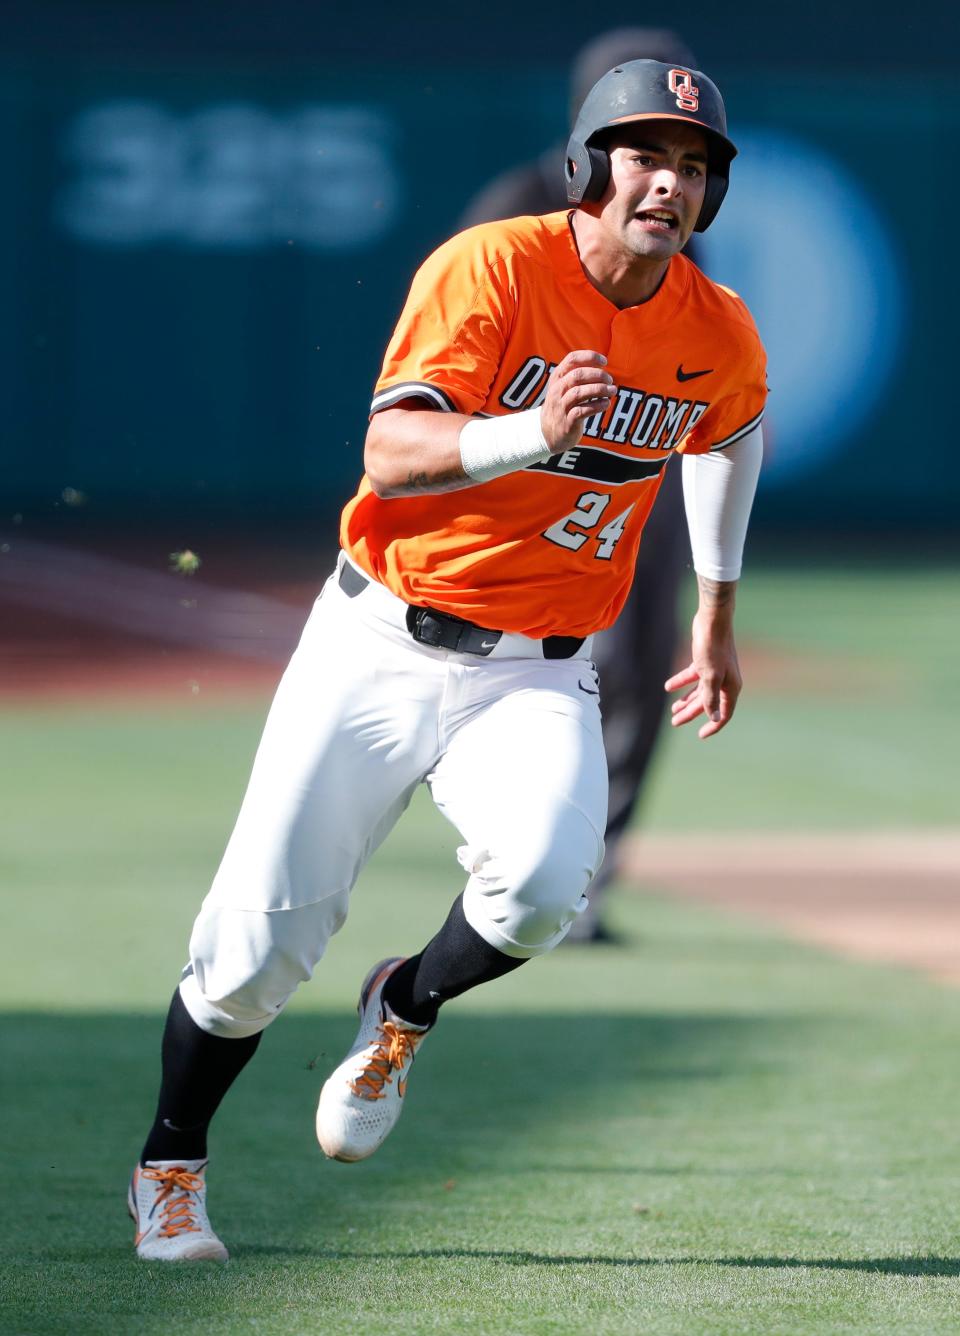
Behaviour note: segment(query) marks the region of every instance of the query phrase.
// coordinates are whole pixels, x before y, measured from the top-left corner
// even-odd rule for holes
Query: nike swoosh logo
[[[679,382],[685,382],[712,373],[714,369],[712,368],[690,372],[683,372],[682,363],[677,367],[676,377]]]
[[[491,649],[495,647],[500,642],[489,642],[481,641],[481,649]]]

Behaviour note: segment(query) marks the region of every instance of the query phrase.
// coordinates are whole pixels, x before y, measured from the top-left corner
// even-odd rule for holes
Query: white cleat
[[[357,1038],[345,1059],[328,1078],[321,1091],[316,1120],[317,1138],[324,1153],[330,1158],[351,1163],[368,1157],[382,1144],[401,1114],[409,1073],[418,1047],[431,1027],[415,1026],[397,1017],[382,999],[383,986],[395,969],[403,962],[401,958],[390,958],[375,965],[363,982],[358,1008],[361,1023]]]
[[[206,1213],[205,1159],[176,1161],[149,1161],[145,1166],[137,1165],[132,1176],[128,1193],[128,1210],[136,1225],[135,1245],[138,1256],[147,1260],[170,1261],[228,1261],[227,1248],[213,1231]]]

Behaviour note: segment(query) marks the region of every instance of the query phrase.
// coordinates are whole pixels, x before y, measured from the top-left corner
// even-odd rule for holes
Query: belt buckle
[[[426,607],[419,607],[410,605],[406,614],[406,625],[414,640],[429,647],[457,652],[468,653],[482,657],[489,655],[500,640],[502,632],[487,630],[461,618]]]
[[[431,609],[410,605],[407,609],[405,621],[409,632],[414,640],[431,648],[451,648],[444,641],[442,624]]]

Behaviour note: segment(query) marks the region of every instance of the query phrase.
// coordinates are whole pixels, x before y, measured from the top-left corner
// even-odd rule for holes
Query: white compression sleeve
[[[725,449],[702,455],[682,456],[682,479],[685,507],[695,570],[706,578],[727,582],[739,579],[746,531],[762,460],[763,448],[761,428],[757,426],[751,433]]]
[[[459,436],[461,461],[465,474],[476,481],[483,482],[526,467],[530,464],[547,460],[551,456],[541,429],[540,407],[488,419],[472,419],[462,427]]]

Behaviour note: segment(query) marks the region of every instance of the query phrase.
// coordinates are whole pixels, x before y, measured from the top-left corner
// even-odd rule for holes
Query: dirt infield
[[[960,831],[933,830],[925,832],[819,833],[708,835],[641,835],[626,841],[622,866],[625,877],[644,888],[656,888],[685,899],[751,914],[787,929],[791,935],[858,959],[896,963],[916,968],[945,983],[960,987]]]
[[[318,571],[306,571],[307,561],[253,572],[236,552],[212,561],[214,580],[186,578],[172,573],[161,551],[149,566],[114,555],[19,539],[0,550],[0,623],[4,628],[0,653],[0,698],[68,699],[87,696],[127,703],[139,697],[265,693],[275,686],[324,579]]]

